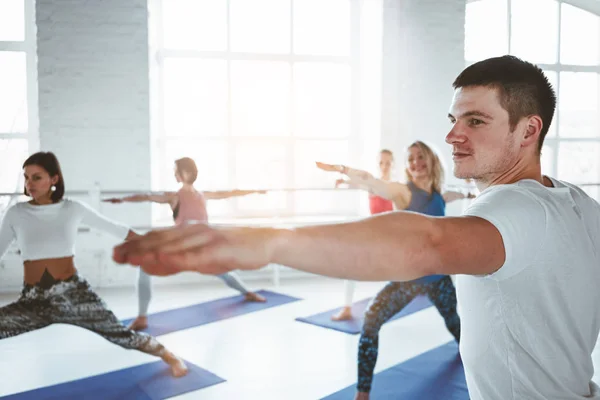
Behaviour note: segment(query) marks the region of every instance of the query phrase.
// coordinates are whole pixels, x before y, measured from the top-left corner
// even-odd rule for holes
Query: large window
[[[34,15],[34,0],[1,0],[0,5],[0,187],[0,193],[10,193],[22,191],[21,165],[31,150],[37,147],[38,134],[37,121],[36,66]],[[6,206],[11,198],[4,196],[0,196],[0,210]]]
[[[465,58],[468,64],[489,57],[510,53],[540,66],[547,74],[557,93],[559,103],[542,152],[542,168],[544,173],[575,183],[600,183],[600,16],[573,6],[565,2],[553,0],[477,0],[467,3],[465,42]],[[600,200],[598,186],[585,186],[586,192]]]
[[[353,163],[359,159],[364,137],[360,131],[365,128],[360,90],[366,87],[361,77],[366,75],[361,57],[366,42],[360,32],[364,2],[353,0],[158,0],[154,12],[156,19],[152,24],[155,40],[151,50],[157,61],[154,97],[155,139],[153,185],[155,189],[174,189],[173,160],[187,155],[195,160],[199,169],[197,187],[204,190],[237,189],[275,189],[331,187],[335,178],[315,170],[314,162],[320,158],[334,162]],[[209,214],[218,217],[285,217],[295,215],[346,215],[359,209],[358,196],[345,193],[278,190],[265,195],[209,202]],[[168,222],[169,209],[155,207],[154,222]],[[376,81],[379,71],[374,67],[367,78]],[[374,127],[370,125],[370,137],[377,137]]]

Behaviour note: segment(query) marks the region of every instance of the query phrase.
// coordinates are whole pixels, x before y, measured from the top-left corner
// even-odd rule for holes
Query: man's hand
[[[122,203],[124,201],[120,198],[106,198],[108,199],[103,199],[102,202],[118,203]]]
[[[279,236],[277,229],[263,228],[217,228],[202,224],[194,224],[174,227],[167,229],[152,231],[142,236],[134,238],[115,247],[113,254],[113,258],[117,263],[138,265],[147,273],[153,275],[170,275],[184,271],[195,271],[207,274],[219,274],[238,269],[245,270],[252,270],[261,268],[269,264],[272,259],[275,244]]]

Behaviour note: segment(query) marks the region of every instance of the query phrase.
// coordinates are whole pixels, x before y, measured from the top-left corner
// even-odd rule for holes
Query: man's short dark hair
[[[511,130],[515,129],[518,122],[524,117],[532,115],[539,115],[543,122],[543,126],[539,137],[538,152],[541,152],[544,140],[552,121],[556,106],[556,95],[554,89],[541,69],[535,65],[510,55],[506,55],[501,57],[491,58],[475,63],[465,69],[455,80],[453,84],[454,89],[476,86],[484,86],[496,88],[499,93],[501,106],[508,112]]]

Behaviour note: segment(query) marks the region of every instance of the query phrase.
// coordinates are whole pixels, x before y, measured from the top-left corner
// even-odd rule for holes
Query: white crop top
[[[106,218],[84,203],[74,200],[64,199],[57,203],[46,205],[32,205],[26,202],[18,203],[8,208],[0,225],[0,260],[15,239],[24,261],[74,256],[75,252],[75,242],[80,224],[84,224],[108,233],[120,239],[125,239],[130,228]]]

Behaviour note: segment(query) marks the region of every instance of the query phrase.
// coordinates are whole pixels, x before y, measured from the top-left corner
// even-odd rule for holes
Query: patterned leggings
[[[55,281],[46,287],[26,285],[17,301],[0,308],[0,340],[46,327],[55,323],[69,324],[81,327],[98,334],[113,343],[127,349],[134,349],[160,357],[164,352],[164,347],[154,337],[127,329],[106,306],[100,297],[92,291],[87,281],[75,275],[63,281]]]
[[[362,392],[370,392],[373,379],[373,372],[377,361],[379,333],[381,326],[399,312],[418,295],[427,295],[444,319],[447,328],[458,342],[460,338],[460,322],[456,307],[457,303],[455,289],[450,277],[447,276],[438,281],[430,283],[394,282],[388,283],[376,296],[369,305],[365,314],[365,318],[359,343],[358,358],[358,376],[357,391]]]

